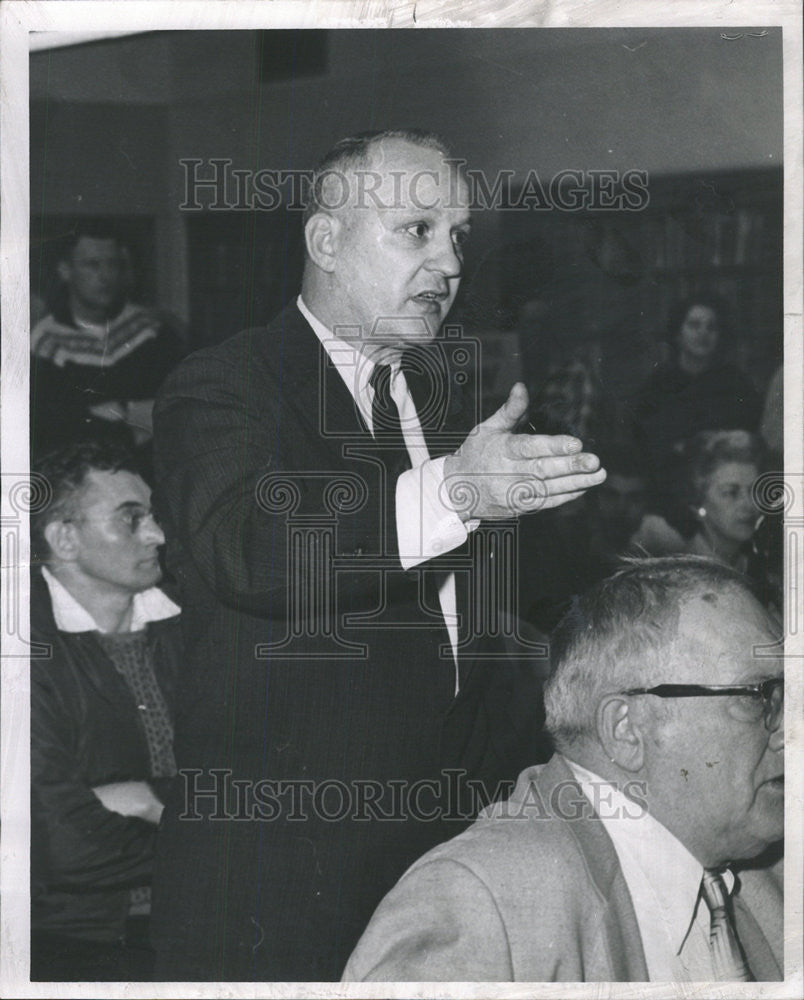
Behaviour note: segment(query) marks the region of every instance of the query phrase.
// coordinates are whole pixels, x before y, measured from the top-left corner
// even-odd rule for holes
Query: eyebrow
[[[115,512],[134,509],[151,510],[150,505],[139,501],[132,501],[124,501],[115,508]]]

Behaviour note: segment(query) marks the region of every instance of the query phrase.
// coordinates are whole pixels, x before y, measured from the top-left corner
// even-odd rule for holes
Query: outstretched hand
[[[515,383],[505,404],[488,419],[475,427],[455,454],[448,457],[445,464],[446,485],[452,504],[464,521],[475,519],[506,519],[528,512],[559,506],[580,496],[588,489],[603,482],[607,476],[596,455],[583,452],[580,439],[564,435],[514,434],[514,430],[527,411],[529,403],[527,390],[522,383]]]

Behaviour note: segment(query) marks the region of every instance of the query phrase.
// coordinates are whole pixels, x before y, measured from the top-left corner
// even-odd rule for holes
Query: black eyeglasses
[[[627,695],[649,694],[662,698],[673,698],[719,696],[741,696],[733,704],[732,714],[746,721],[757,722],[762,718],[767,729],[773,731],[777,726],[783,712],[784,698],[784,683],[782,678],[771,678],[755,684],[735,685],[664,684],[648,688],[633,688],[620,693]]]

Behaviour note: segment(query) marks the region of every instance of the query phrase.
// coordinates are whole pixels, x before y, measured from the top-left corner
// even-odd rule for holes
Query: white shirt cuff
[[[451,503],[445,483],[444,467],[447,455],[437,459],[431,459],[399,476],[396,485],[396,522],[399,553],[401,564],[406,570],[462,545],[469,533],[478,527],[480,520],[462,521]]]

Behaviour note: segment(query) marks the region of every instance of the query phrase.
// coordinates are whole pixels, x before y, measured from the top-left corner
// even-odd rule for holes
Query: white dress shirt
[[[703,867],[675,837],[641,805],[626,796],[615,786],[573,761],[567,761],[583,791],[595,809],[613,843],[633,903],[645,955],[650,980],[665,982],[711,982],[715,977],[709,945],[710,912],[700,893]],[[734,875],[728,871],[722,873],[729,893],[734,885]]]
[[[405,443],[412,467],[398,477],[396,488],[396,526],[400,562],[405,570],[460,546],[480,521],[464,523],[450,504],[445,484],[444,466],[447,456],[431,460],[415,407],[399,359],[391,363],[390,393],[398,408]],[[372,410],[374,391],[369,382],[375,365],[349,343],[335,336],[313,315],[299,296],[297,300],[298,308],[312,328],[344,382],[369,430],[373,433]],[[439,583],[439,601],[452,648],[456,667],[456,694],[458,690],[457,650],[458,642],[457,607],[454,573],[444,573]]]
[[[49,589],[53,613],[56,626],[59,631],[74,633],[92,631],[105,631],[99,627],[90,613],[81,605],[55,576],[46,567],[42,567],[42,575]],[[143,630],[148,622],[166,619],[178,615],[181,609],[158,587],[152,587],[135,594],[132,599],[132,608],[131,621],[127,631],[134,632]]]

